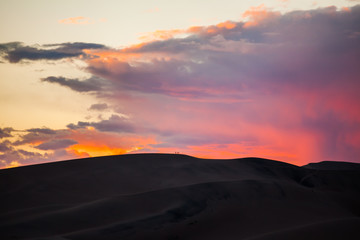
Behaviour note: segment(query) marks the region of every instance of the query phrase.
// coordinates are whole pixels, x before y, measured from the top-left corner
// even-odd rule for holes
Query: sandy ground
[[[86,240],[91,239],[160,239],[172,240],[179,239],[237,239],[259,240],[304,239],[360,239],[360,164],[337,162],[324,162],[300,167],[276,161],[254,158],[248,158],[232,160],[214,160],[200,159],[178,154],[135,154],[129,155],[103,157],[75,160],[0,170],[0,239]]]

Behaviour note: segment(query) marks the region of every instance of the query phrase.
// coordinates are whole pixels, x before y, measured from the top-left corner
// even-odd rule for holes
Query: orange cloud
[[[61,24],[74,24],[81,25],[90,24],[90,19],[82,16],[78,16],[80,17],[72,17],[64,19],[57,21]]]
[[[111,64],[111,62],[118,62],[116,61],[125,62],[130,62],[134,59],[140,58],[141,54],[140,53],[128,52],[125,50],[129,50],[128,47],[127,49],[119,50],[84,50],[82,51],[91,57],[87,59],[87,60],[93,63],[97,63],[102,62],[109,64]],[[135,47],[131,50],[135,50],[135,49],[140,46],[133,46]]]
[[[225,21],[227,22],[223,22],[216,25],[217,27],[221,28],[232,29],[236,27],[237,26],[236,23],[229,21]]]
[[[158,30],[154,32],[145,33],[145,34],[139,37],[139,40],[147,42],[158,40],[166,40],[174,37],[177,35],[182,34],[186,31],[178,29],[173,29],[175,30]]]
[[[245,21],[244,28],[246,28],[256,26],[264,22],[265,22],[265,20],[275,17],[280,16],[280,14],[279,12],[275,12],[269,11],[267,10],[264,4],[262,4],[256,7],[252,7],[248,10],[243,13],[242,17],[245,18],[249,18],[249,19],[246,23]]]
[[[11,162],[3,167],[4,168],[12,168],[17,167],[22,165],[20,162],[16,161],[11,161]],[[6,161],[2,160],[0,162],[4,164],[6,164]]]
[[[138,38],[142,41],[149,42],[159,40],[165,40],[173,38],[180,35],[187,34],[196,34],[204,32],[204,33],[213,34],[219,33],[221,29],[225,29],[229,30],[234,28],[238,25],[234,22],[230,21],[225,21],[227,22],[222,22],[214,26],[204,27],[196,26],[192,26],[186,29],[161,30],[157,30],[153,32],[146,33]]]

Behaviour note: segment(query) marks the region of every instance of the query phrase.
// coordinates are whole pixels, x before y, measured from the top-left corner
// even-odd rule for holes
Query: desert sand
[[[0,170],[0,239],[86,240],[91,239],[127,240],[144,239],[172,240],[179,239],[237,240],[326,239],[360,239],[360,164],[340,162],[322,162],[301,167],[277,161],[255,158],[248,158],[229,160],[215,160],[201,159],[179,154],[131,154],[126,155],[90,158],[50,163]]]

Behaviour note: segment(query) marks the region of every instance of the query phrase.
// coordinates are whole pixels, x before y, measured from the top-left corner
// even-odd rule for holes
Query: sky
[[[0,8],[0,168],[4,168],[70,159],[129,153],[181,153],[203,158],[225,159],[247,157],[259,157],[273,159],[299,165],[326,160],[360,162],[360,47],[360,0],[313,1],[277,0],[242,1],[228,0],[187,1],[145,0],[122,1],[108,0],[97,1],[69,0],[1,0]]]

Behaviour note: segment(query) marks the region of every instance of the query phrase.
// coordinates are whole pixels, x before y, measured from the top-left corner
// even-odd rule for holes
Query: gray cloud
[[[79,92],[83,92],[100,91],[102,88],[102,84],[101,80],[95,77],[94,77],[81,81],[78,79],[71,79],[62,77],[58,77],[50,76],[49,77],[41,79],[41,81],[46,82],[59,84],[59,85],[67,87],[75,91]]]
[[[104,111],[104,110],[108,109],[108,105],[105,103],[101,103],[97,104],[92,104],[89,109],[90,110],[100,111]]]
[[[7,152],[13,150],[13,148],[10,141],[6,140],[1,142],[0,143],[0,152]]]
[[[85,128],[92,125],[90,124],[92,123],[80,121],[76,124],[74,124],[72,123],[67,125],[68,128],[73,130]]]
[[[56,134],[56,131],[48,128],[34,128],[26,130],[27,132],[34,133],[49,134]]]
[[[135,130],[133,126],[127,121],[128,120],[117,115],[113,115],[107,120],[103,120],[99,122],[92,123],[92,126],[99,130],[99,131],[112,132],[134,132]]]
[[[66,126],[70,129],[79,129],[91,126],[102,132],[107,132],[128,133],[135,132],[135,127],[126,119],[117,115],[112,115],[108,120],[104,120],[97,122],[82,122],[80,121],[76,124],[69,124]]]
[[[77,141],[70,139],[53,139],[51,140],[43,143],[35,147],[38,149],[43,150],[50,150],[63,149],[75,144],[77,144]]]
[[[14,147],[15,146],[19,146],[25,144],[30,144],[38,142],[46,142],[56,137],[59,138],[66,138],[69,134],[70,133],[66,130],[56,130],[45,128],[33,128],[35,129],[31,129],[27,130],[28,133],[20,137],[17,141],[13,142]]]
[[[105,46],[100,44],[86,43],[79,42],[71,43],[50,44],[39,46],[40,45],[31,46],[27,46],[20,42],[12,42],[8,43],[0,44],[0,53],[4,59],[8,60],[11,63],[17,63],[23,60],[30,60],[34,61],[39,60],[59,60],[65,58],[78,57],[76,56],[85,55],[83,51],[85,49],[102,49],[106,48]]]
[[[0,128],[0,139],[7,137],[12,137],[11,132],[15,129],[9,128]]]

